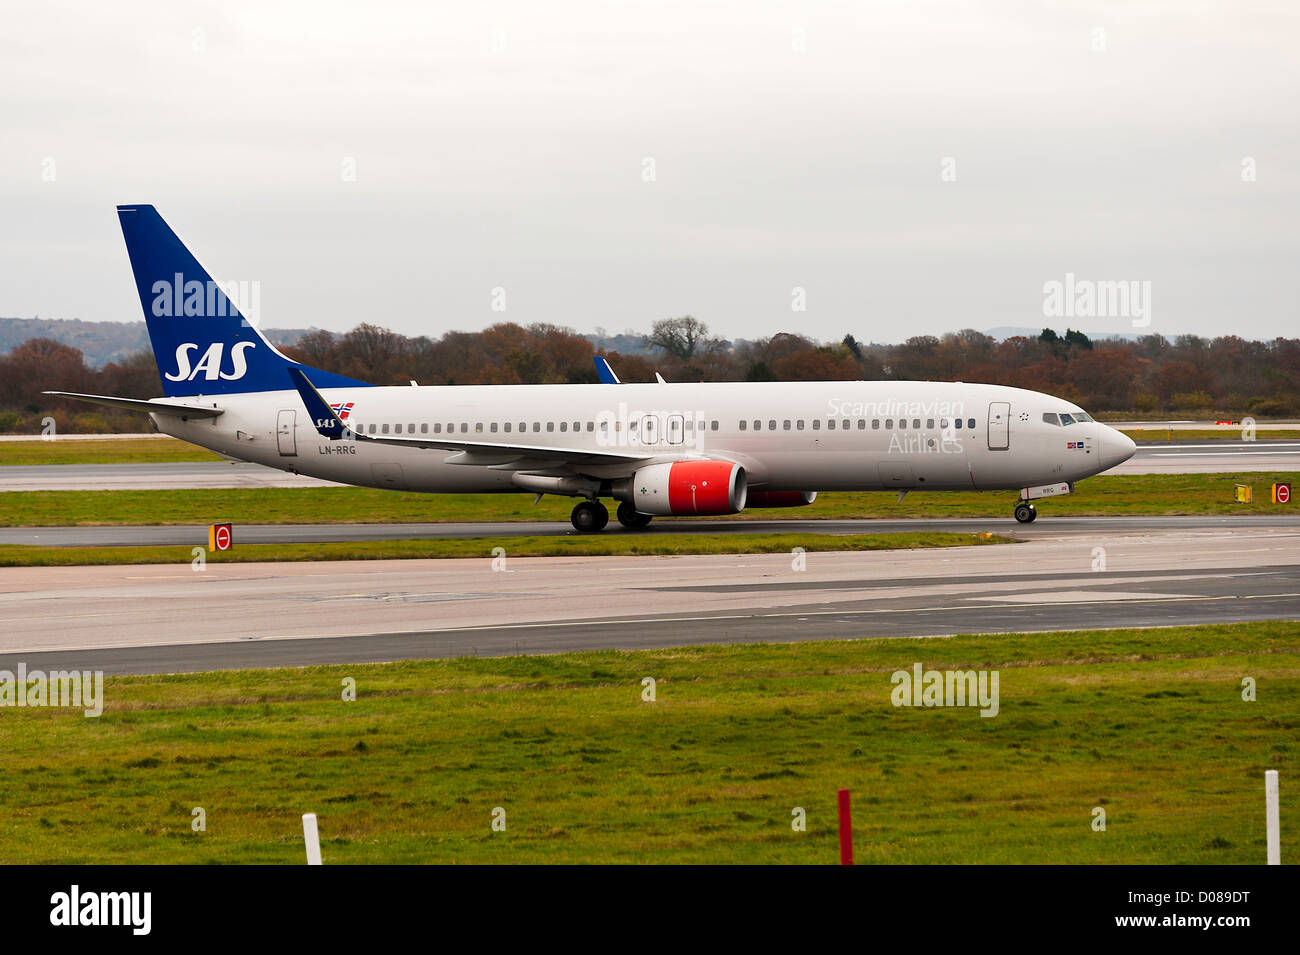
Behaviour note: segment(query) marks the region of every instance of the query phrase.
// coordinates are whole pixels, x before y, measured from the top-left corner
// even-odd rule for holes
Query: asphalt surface
[[[294,487],[338,486],[328,482],[253,464],[222,461],[84,465],[0,466],[0,491]],[[1117,474],[1170,473],[1210,473],[1236,471],[1283,471],[1300,469],[1300,442],[1262,439],[1252,442],[1222,440],[1158,442],[1140,444],[1133,458],[1107,472]]]
[[[1085,537],[1118,533],[1142,534],[1174,530],[1185,531],[1275,527],[1300,529],[1300,516],[1252,516],[1248,515],[1180,516],[1051,517],[1051,502],[1039,502],[1039,520],[1027,525],[1018,524],[1010,514],[1013,497],[1008,497],[1007,515],[1002,518],[925,519],[779,519],[775,520],[743,519],[712,520],[657,518],[648,528],[629,532],[613,521],[604,534],[634,534],[640,536],[687,534],[830,534],[849,535],[908,532],[999,533],[1027,540],[1061,537]],[[551,522],[235,525],[235,545],[258,543],[311,543],[450,538],[577,535],[570,522]],[[123,525],[63,527],[0,527],[0,545],[77,546],[207,546],[208,525]]]
[[[1136,530],[1097,527],[1091,535],[1039,539],[1021,544],[920,551],[806,554],[803,570],[791,555],[507,559],[503,570],[494,570],[492,559],[216,565],[197,573],[188,565],[0,569],[0,667],[101,669],[109,673],[145,673],[615,648],[624,649],[715,643],[946,635],[957,632],[1038,631],[1300,618],[1300,527],[1257,523],[1224,529]]]

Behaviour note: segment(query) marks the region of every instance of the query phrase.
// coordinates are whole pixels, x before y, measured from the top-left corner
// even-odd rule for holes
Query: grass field
[[[1242,441],[1242,431],[1240,427],[1228,428],[1176,430],[1172,429],[1127,429],[1122,432],[1137,442],[1153,442],[1178,443],[1184,441],[1219,440]],[[1290,429],[1256,431],[1256,438],[1260,440],[1294,440],[1300,437],[1300,430]]]
[[[1013,542],[1012,538],[997,535],[922,532],[860,535],[779,534],[717,536],[711,535],[648,536],[631,534],[600,536],[535,536],[453,539],[429,539],[312,544],[244,544],[226,552],[210,552],[204,558],[211,563],[244,563],[248,562],[491,557],[494,548],[501,548],[512,557],[790,553],[796,546],[808,551],[857,551],[965,546]],[[48,547],[0,544],[0,567],[191,563],[193,546],[123,547]]]
[[[419,494],[370,489],[328,487],[324,488],[270,488],[84,491],[29,491],[0,493],[0,526],[52,526],[132,524],[280,523],[567,521],[573,500],[549,496],[536,506],[528,494],[469,495]],[[1269,500],[1268,486],[1275,481],[1300,483],[1298,473],[1275,473],[1160,475],[1102,475],[1079,483],[1073,495],[1037,503],[1041,515],[1204,514],[1242,514],[1297,513],[1294,505],[1275,505]],[[894,493],[823,493],[811,507],[746,511],[730,519],[751,520],[892,517],[987,517],[1009,522],[1014,492],[913,492],[900,505]],[[1253,486],[1257,503],[1241,506],[1232,500],[1235,482]]]
[[[143,439],[69,440],[0,442],[0,466],[79,464],[182,462],[207,462],[224,460],[217,455],[197,446],[171,438]]]
[[[835,789],[852,789],[858,862],[1261,863],[1264,857],[1263,771],[1281,771],[1283,859],[1296,859],[1300,801],[1291,798],[1300,714],[1300,623],[1286,622],[1185,628],[714,647],[158,676],[108,678],[103,717],[52,709],[5,709],[1,717],[0,862],[303,862],[300,813],[319,813],[325,864],[392,862],[835,862]],[[895,708],[890,674],[918,662],[928,668],[997,669],[1001,711],[985,719],[973,708]],[[1258,681],[1258,702],[1242,702],[1240,683],[1247,675]],[[794,808],[807,811],[807,832],[791,830]],[[656,679],[656,702],[641,700],[644,677]],[[356,679],[356,702],[341,701],[344,678]],[[206,832],[191,831],[193,808],[206,812]],[[1092,830],[1094,806],[1106,810],[1106,832]],[[504,833],[489,828],[496,807],[507,814]]]

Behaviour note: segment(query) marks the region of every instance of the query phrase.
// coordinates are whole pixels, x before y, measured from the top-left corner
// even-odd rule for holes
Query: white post
[[[302,816],[304,834],[306,846],[307,865],[321,865],[322,862],[316,815],[312,813],[307,813]]]
[[[1267,865],[1280,865],[1279,785],[1278,770],[1267,770],[1265,774]]]

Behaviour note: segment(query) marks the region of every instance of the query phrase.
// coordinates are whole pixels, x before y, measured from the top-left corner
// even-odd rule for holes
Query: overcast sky
[[[757,337],[788,329],[825,339],[895,340],[969,327],[1069,325],[1095,331],[1132,331],[1132,318],[1044,318],[1045,282],[1150,282],[1150,332],[1299,336],[1300,4],[1280,2],[754,2],[291,3],[131,1],[8,5],[0,38],[0,316],[140,320],[114,205],[152,202],[217,279],[259,281],[264,326],[345,329],[367,320],[413,335],[480,329],[497,321],[645,330],[657,318],[692,313],[725,337]],[[807,310],[791,308],[801,287]]]

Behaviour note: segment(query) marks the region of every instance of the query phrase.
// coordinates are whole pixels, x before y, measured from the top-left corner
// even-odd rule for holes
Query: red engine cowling
[[[817,492],[813,491],[793,492],[784,492],[750,491],[747,496],[746,507],[750,509],[797,507],[811,505],[817,497]]]
[[[684,461],[652,465],[639,469],[631,478],[629,499],[638,512],[654,515],[719,515],[739,512],[746,506],[747,484],[744,468],[729,461]]]

